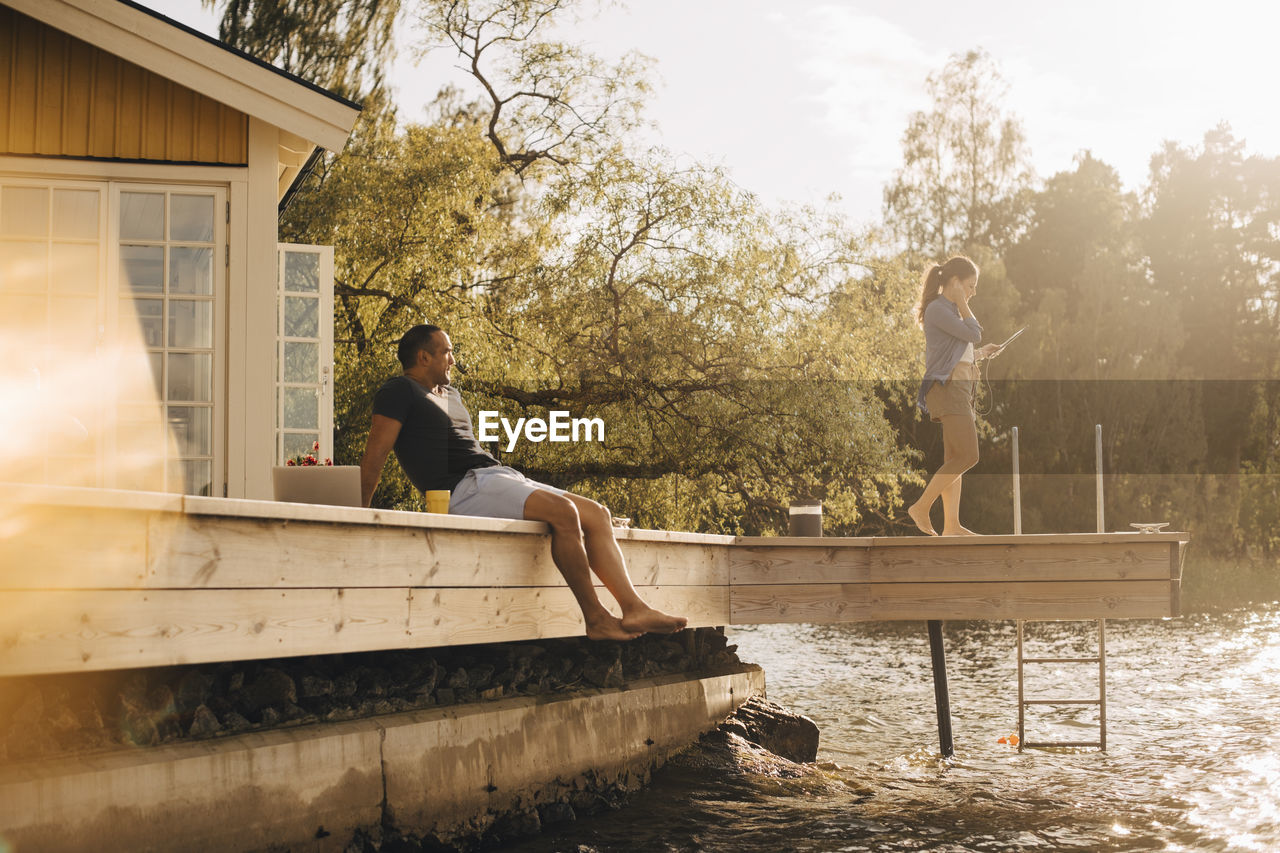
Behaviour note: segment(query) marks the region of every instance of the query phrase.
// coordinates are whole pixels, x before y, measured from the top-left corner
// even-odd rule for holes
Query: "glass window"
[[[164,289],[164,248],[160,246],[142,246],[120,245],[121,286],[137,293],[162,293]]]
[[[7,241],[0,245],[0,290],[12,293],[46,293],[48,288],[48,265],[49,245],[44,242],[11,242]]]
[[[208,248],[182,247],[172,247],[170,251],[169,284],[169,292],[178,294],[213,295],[213,250]]]
[[[285,337],[319,338],[319,300],[311,297],[285,297]]]
[[[314,452],[313,448],[319,437],[318,432],[291,432],[283,434],[283,454],[285,459],[291,459],[297,456],[305,456]],[[323,458],[318,460],[323,463]]]
[[[4,186],[0,191],[0,236],[34,238],[47,237],[49,230],[49,190],[45,187],[13,186]]]
[[[57,239],[98,240],[100,227],[99,219],[100,191],[89,189],[54,189],[53,194],[53,212],[52,223],[53,237]]]
[[[97,244],[54,244],[51,256],[51,278],[52,292],[60,294],[75,294],[88,295],[97,298],[99,290],[99,248]]]
[[[166,395],[167,401],[190,402],[212,402],[212,360],[210,354],[198,353],[169,353],[167,357],[167,374]]]
[[[177,444],[179,454],[184,457],[211,456],[213,451],[212,428],[212,409],[208,407],[192,407],[170,406],[168,410],[168,420],[171,431]]]
[[[309,252],[288,252],[285,256],[285,276],[284,289],[293,292],[319,292],[320,255]]]
[[[316,390],[311,388],[295,388],[287,387],[283,389],[284,418],[283,425],[285,429],[317,429],[319,425],[319,417],[318,396]]]
[[[214,235],[214,198],[209,195],[195,195],[173,194],[170,198],[171,217],[169,239],[173,241],[212,242]]]
[[[319,343],[287,341],[284,344],[284,373],[283,380],[287,383],[319,383]]]
[[[165,195],[161,193],[122,192],[120,196],[120,237],[125,240],[149,240],[160,241],[164,240],[164,209]]]
[[[172,347],[185,348],[212,348],[213,326],[212,302],[206,301],[171,299],[169,302],[168,345]]]

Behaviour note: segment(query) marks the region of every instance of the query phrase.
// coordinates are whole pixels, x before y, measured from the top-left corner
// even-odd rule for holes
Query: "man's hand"
[[[374,414],[371,421],[371,426],[364,454],[360,462],[361,476],[362,506],[370,506],[373,494],[379,481],[384,464],[394,445],[402,426],[400,421],[380,415]]]

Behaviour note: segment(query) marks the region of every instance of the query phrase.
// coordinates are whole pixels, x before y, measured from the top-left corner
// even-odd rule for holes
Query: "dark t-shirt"
[[[448,413],[431,399],[430,390],[402,374],[385,382],[374,396],[372,412],[398,421],[403,424],[394,446],[397,458],[412,483],[420,490],[452,490],[470,469],[495,466],[502,464],[483,449],[474,436],[472,421],[457,389],[447,386]]]

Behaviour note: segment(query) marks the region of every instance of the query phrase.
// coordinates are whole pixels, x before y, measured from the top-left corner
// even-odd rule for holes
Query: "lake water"
[[[767,773],[730,774],[668,767],[655,774],[653,785],[619,811],[565,825],[515,849],[587,851],[1140,850],[1280,850],[1280,605],[1270,604],[1217,614],[1195,615],[1164,621],[1114,621],[1107,624],[1108,749],[1017,749],[997,742],[1017,728],[1016,626],[1012,623],[953,623],[945,628],[956,757],[940,760],[925,623],[880,623],[840,626],[768,626],[730,631],[742,659],[764,665],[770,699],[816,720],[822,732],[818,773],[795,780]],[[1097,667],[1081,664],[1027,666],[1028,698],[1091,698],[1097,696]],[[1087,655],[1096,641],[1096,623],[1028,623],[1029,656]],[[1077,706],[1028,712],[1028,740],[1095,740],[1096,710]]]

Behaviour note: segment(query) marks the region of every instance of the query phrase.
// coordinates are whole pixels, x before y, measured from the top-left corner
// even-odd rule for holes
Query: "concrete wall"
[[[0,767],[0,849],[31,850],[119,849],[165,851],[202,849],[257,850],[275,845],[341,850],[356,831],[389,822],[407,834],[448,838],[483,832],[497,816],[565,799],[583,773],[603,781],[648,772],[764,690],[764,673],[749,665],[737,673],[694,679],[678,675],[637,681],[625,687],[571,696],[525,697],[128,752]]]

